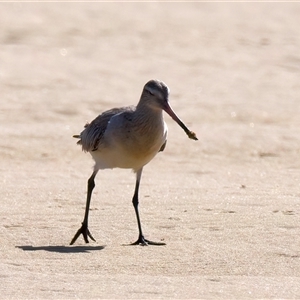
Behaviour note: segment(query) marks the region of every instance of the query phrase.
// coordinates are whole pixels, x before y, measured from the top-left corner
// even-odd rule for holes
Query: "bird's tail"
[[[77,141],[78,146],[79,145],[83,144],[81,142],[81,136],[79,135],[73,135],[73,137],[79,139],[79,141]]]

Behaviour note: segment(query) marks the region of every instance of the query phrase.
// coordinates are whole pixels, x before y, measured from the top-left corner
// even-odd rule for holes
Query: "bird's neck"
[[[136,113],[135,111],[136,117],[136,118],[141,119],[145,122],[153,122],[155,123],[156,121],[161,122],[163,119],[163,113],[162,109],[158,108],[151,107],[151,106],[144,103],[139,103],[136,108]]]

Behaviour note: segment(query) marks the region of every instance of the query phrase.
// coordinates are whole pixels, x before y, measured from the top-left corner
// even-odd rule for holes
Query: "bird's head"
[[[179,118],[176,114],[171,107],[169,103],[169,93],[170,91],[168,87],[164,82],[157,80],[149,80],[145,85],[141,97],[139,105],[145,105],[152,109],[157,110],[163,110],[171,116],[173,120],[177,122],[182,129],[185,131],[189,138],[197,140],[196,134],[188,129],[185,125]]]
[[[161,81],[157,80],[149,80],[145,85],[142,93],[141,100],[142,103],[153,109],[164,109],[165,103],[168,103],[169,95],[169,89],[165,83]]]

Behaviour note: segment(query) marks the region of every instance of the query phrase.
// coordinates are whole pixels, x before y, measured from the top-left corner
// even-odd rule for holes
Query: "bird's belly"
[[[108,128],[103,138],[103,142],[99,148],[95,151],[90,151],[96,163],[95,168],[101,169],[106,168],[130,168],[136,170],[138,170],[152,160],[166,140],[167,132],[167,127],[163,121],[158,123],[157,126],[152,125],[148,131],[146,126],[123,126],[116,124]]]
[[[128,168],[136,170],[140,169],[142,167],[151,161],[158,152],[161,146],[156,145],[150,148],[143,148],[133,147],[129,149],[122,147],[102,148],[95,151],[90,152],[96,164],[95,167],[96,169],[115,168]]]

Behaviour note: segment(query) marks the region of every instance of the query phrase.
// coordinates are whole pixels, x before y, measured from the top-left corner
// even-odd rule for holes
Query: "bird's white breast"
[[[158,152],[165,141],[167,136],[167,126],[164,121],[161,114],[155,117],[146,119],[133,113],[121,113],[112,117],[109,122],[103,137],[103,141],[102,145],[98,150],[91,153],[96,163],[96,167],[101,168],[131,168],[135,170],[139,169],[153,159],[153,158]]]

